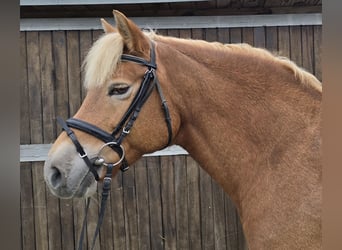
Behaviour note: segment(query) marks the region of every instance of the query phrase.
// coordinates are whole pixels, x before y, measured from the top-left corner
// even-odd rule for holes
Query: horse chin
[[[88,172],[88,173],[83,180],[78,188],[74,194],[73,198],[78,198],[89,197],[95,194],[97,189],[97,184],[92,173],[90,172]]]

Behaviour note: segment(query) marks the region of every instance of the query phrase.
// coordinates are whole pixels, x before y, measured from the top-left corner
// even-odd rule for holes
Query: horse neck
[[[276,147],[282,140],[291,139],[295,140],[293,131],[301,131],[305,128],[319,129],[319,113],[321,93],[313,88],[301,86],[290,71],[265,59],[253,57],[247,58],[245,54],[231,51],[217,45],[209,45],[202,43],[192,47],[189,42],[173,40],[162,41],[160,45],[161,55],[159,60],[166,62],[167,67],[161,69],[166,75],[169,86],[165,86],[172,102],[171,106],[177,109],[181,117],[181,123],[175,143],[184,147],[190,154],[223,188],[235,202],[238,208],[244,198],[254,185],[265,175],[269,168],[263,163],[277,164],[278,158],[277,150],[281,151],[281,147]]]

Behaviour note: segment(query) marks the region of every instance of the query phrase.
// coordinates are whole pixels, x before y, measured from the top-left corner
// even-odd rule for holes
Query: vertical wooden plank
[[[92,43],[92,35],[91,31],[80,31],[80,62],[82,66],[82,64],[88,52],[91,47]],[[84,79],[84,73],[83,75],[81,70],[81,82],[82,86],[81,93],[81,99],[83,100],[86,94],[85,88],[83,87]]]
[[[279,53],[282,57],[283,56],[290,58],[290,42],[289,31],[289,27],[285,26],[283,27],[278,27],[278,47]]]
[[[99,191],[99,189],[100,191],[102,186],[103,185],[99,184],[97,186],[97,190],[95,194],[91,196],[90,201],[87,217],[87,221],[86,224],[87,229],[85,238],[86,238],[85,242],[82,243],[83,246],[88,246],[89,249],[92,244],[93,238],[96,228],[99,216],[99,212],[101,201],[101,195]],[[75,227],[75,244],[78,244],[80,237],[81,227],[78,221],[77,225],[78,223],[77,230]],[[100,245],[101,231],[95,242],[94,248],[96,249],[100,249]],[[112,213],[111,209],[110,208],[110,200],[107,201],[107,206],[109,206],[105,209],[110,211],[106,211],[106,215]],[[83,204],[79,204],[79,206],[84,208],[86,206],[86,202],[83,206]],[[73,201],[73,205],[75,206],[77,202]],[[81,213],[85,214],[85,211]],[[81,220],[81,216],[80,218],[77,220]],[[110,197],[107,198],[110,199]],[[74,220],[75,222],[75,217]]]
[[[151,233],[151,249],[163,249],[164,245],[163,239],[162,235],[163,235],[162,223],[161,200],[160,201],[161,194],[160,189],[161,185],[160,178],[160,161],[159,157],[147,157],[146,160],[147,165],[149,196],[150,227]]]
[[[212,181],[209,175],[201,168],[199,172],[200,180],[200,203],[201,219],[201,241],[202,249],[213,249],[215,245],[214,240],[214,233],[213,235],[214,230],[213,209],[212,185]]]
[[[240,249],[238,239],[238,225],[237,214],[235,206],[228,196],[226,196],[225,199],[225,206],[226,224],[227,230],[226,228],[227,240],[227,249],[230,250]]]
[[[66,35],[64,31],[53,31],[52,34],[54,62],[55,63],[56,89],[56,103],[55,112],[57,116],[61,116],[65,119],[69,117],[68,91],[67,60],[67,42]],[[72,200],[61,199],[59,204],[60,214],[60,231],[61,243],[62,249],[70,249],[74,248],[74,239],[75,241],[73,222],[73,204]],[[53,237],[57,237],[57,229],[53,232],[49,233]],[[57,128],[58,133],[60,133],[61,129]]]
[[[54,77],[55,72],[52,55],[52,39],[51,32],[47,31],[42,31],[44,32],[40,32],[40,49],[41,71],[42,97],[43,135],[43,143],[52,143],[54,139],[55,131],[55,112],[54,105],[55,101],[54,96],[54,84],[55,86]]]
[[[176,250],[177,248],[176,230],[177,226],[176,227],[175,209],[176,211],[175,202],[175,180],[174,171],[173,156],[165,156],[161,158],[161,187],[162,207],[163,229],[163,236],[165,249]]]
[[[79,249],[77,248],[81,245],[83,250],[84,249],[88,249],[89,240],[88,237],[89,234],[93,235],[94,231],[89,232],[87,230],[90,219],[89,213],[88,213],[86,221],[86,226],[84,238],[82,242],[80,242],[80,236],[82,228],[82,224],[85,214],[86,199],[73,199],[72,202],[73,214],[74,212],[73,220],[74,226],[73,231],[74,229],[74,235],[73,239],[74,249]],[[63,203],[61,203],[61,207],[60,209],[62,212],[62,207]],[[81,208],[83,208],[83,212],[82,213]]]
[[[203,29],[191,29],[192,37],[192,39],[203,39]]]
[[[188,208],[188,220],[189,242],[189,249],[202,249],[200,237],[201,237],[201,231],[200,227],[201,223],[200,204],[199,181],[199,168],[198,164],[194,161],[192,157],[186,155],[186,164],[187,190],[188,194],[187,198]]]
[[[67,34],[67,68],[68,80],[69,98],[69,102],[70,116],[73,116],[79,108],[81,103],[81,95],[80,72],[80,65],[79,42],[79,31],[67,31],[66,36]]]
[[[315,75],[321,82],[322,80],[322,67],[321,63],[322,59],[322,26],[314,26],[313,30],[314,42],[314,61],[315,65],[314,70]]]
[[[97,41],[100,37],[100,36],[104,35],[104,31],[102,30],[93,30],[92,33],[92,38],[93,42]]]
[[[250,44],[248,45],[254,46],[254,29],[250,27],[246,27],[248,28],[242,28],[242,42],[245,43]]]
[[[93,42],[93,35],[91,31],[75,31],[67,33],[68,47],[68,70],[69,92],[69,103],[72,103],[70,109],[70,114],[73,115],[78,109],[86,93],[83,87],[83,76],[81,70],[81,64],[85,57]],[[98,236],[95,243],[95,249],[113,249],[112,212],[111,205],[112,201],[111,194],[108,198],[104,217],[107,218],[103,222]],[[96,229],[101,202],[101,196],[102,184],[99,184],[97,188],[97,193],[92,197],[92,201],[89,207],[87,227],[87,241],[83,242],[84,246],[92,244],[93,236]],[[82,226],[83,219],[85,215],[84,211],[86,204],[83,200],[77,200],[79,199],[73,201],[74,207],[74,211],[75,235],[77,235],[77,243],[79,238],[79,237]],[[72,51],[72,61],[70,61],[69,56],[70,55],[69,51]]]
[[[137,220],[138,224],[137,228],[138,232],[137,241],[139,250],[147,249],[151,249],[150,240],[150,230],[149,223],[150,219],[148,209],[149,204],[148,193],[148,188],[147,173],[146,162],[144,159],[140,159],[135,165],[134,169],[135,173],[135,188],[136,192],[137,214]]]
[[[107,203],[105,207],[104,218],[103,222],[100,228],[99,236],[97,240],[98,243],[99,241],[100,249],[107,250],[109,250],[114,248],[114,244],[112,234],[113,236],[113,231],[112,224],[113,226],[112,215],[112,210],[110,209],[112,202],[111,194],[107,199]],[[102,195],[102,183],[98,185],[98,200],[99,208],[98,206],[99,211],[100,211]],[[92,218],[92,221],[97,223],[99,216],[100,215],[97,216]],[[95,231],[91,231],[91,234],[94,234]]]
[[[215,246],[214,224],[213,211],[213,199],[212,180],[210,176],[203,170],[201,168],[200,173],[200,194],[201,194],[200,198],[201,218],[202,218],[201,223],[201,244],[203,249],[213,249]],[[213,41],[217,40],[217,35],[216,30],[212,29],[205,29],[205,41]]]
[[[176,223],[177,227],[176,229],[177,245],[177,249],[189,249],[188,234],[188,218],[187,195],[188,197],[187,188],[187,181],[185,156],[177,156],[173,158],[175,169],[174,167],[175,175],[175,199]]]
[[[241,28],[230,28],[230,43],[241,43],[242,39]]]
[[[156,30],[158,31],[156,32],[158,35],[167,36],[167,29],[158,29],[160,30]]]
[[[237,220],[237,228],[238,244],[238,249],[245,250],[249,249],[248,248],[247,242],[245,238],[241,222],[239,218],[239,216],[236,210],[235,216]]]
[[[113,234],[114,249],[126,249],[126,240],[124,214],[124,208],[123,206],[124,202],[123,197],[122,174],[120,171],[112,180],[111,198],[112,202],[111,207],[112,210]]]
[[[254,29],[254,46],[257,47],[261,48],[265,48],[266,43],[265,34],[265,27],[257,27],[255,28]]]
[[[62,249],[61,234],[60,216],[60,212],[59,199],[55,196],[48,190],[46,190],[46,197],[47,211],[48,235],[48,239],[49,249]]]
[[[31,250],[35,249],[35,230],[34,219],[33,196],[32,173],[31,168],[31,163],[20,163],[20,197],[21,233],[21,245],[23,250]],[[20,116],[21,120],[20,127],[20,144],[30,143],[30,127],[29,129],[30,121],[29,90],[28,86],[27,55],[26,32],[20,32],[20,53],[21,85],[20,98],[21,102],[20,111]]]
[[[170,29],[168,30],[167,31],[167,35],[173,37],[179,37],[179,30],[177,29]]]
[[[313,26],[303,26],[302,29],[302,42],[301,40],[302,46],[302,65],[304,69],[311,73],[314,73],[314,54],[313,35]]]
[[[20,74],[21,78],[20,87],[20,141],[21,144],[29,144],[30,142],[30,130],[29,126],[30,124],[30,109],[28,81],[27,61],[26,38],[26,32],[20,32]]]
[[[67,82],[68,84],[67,75],[67,67],[66,44],[66,37],[64,31],[53,31],[52,35],[53,37],[53,49],[55,68],[55,86],[56,90],[55,99],[56,97],[55,110],[56,116],[60,116],[64,119],[68,118],[69,111],[68,104],[68,89]],[[57,134],[59,134],[61,130],[60,126],[57,129]]]
[[[68,92],[69,116],[73,116],[78,109],[81,103],[81,93],[80,70],[80,52],[79,31],[66,31],[66,44],[67,66]],[[72,220],[74,228],[68,227],[69,230],[73,230],[73,238],[72,242],[75,247],[77,247],[79,237],[82,226],[83,217],[80,215],[84,215],[84,201],[78,199],[74,199],[68,204],[67,213],[70,220],[69,224]]]
[[[48,233],[47,223],[46,196],[45,182],[43,176],[43,162],[33,162],[32,165],[33,189],[34,205],[35,214],[35,218],[36,248],[38,250],[45,250],[49,248],[48,241],[48,236],[47,231]]]
[[[225,208],[224,199],[226,194],[225,194],[220,186],[213,180],[212,182],[213,200],[213,210],[214,232],[214,236],[215,250],[225,250],[227,247],[226,239],[225,216]]]
[[[277,52],[278,50],[278,36],[277,27],[266,27],[266,37],[265,48],[266,48],[271,52]]]
[[[212,42],[217,41],[217,30],[215,29],[205,29],[205,40],[209,42]]]
[[[56,131],[55,116],[55,67],[53,59],[52,38],[52,32],[40,32],[40,50],[41,70],[42,94],[42,98],[43,108],[42,112],[43,118],[43,143],[52,143],[55,138]],[[46,190],[47,223],[48,227],[47,233],[48,235],[48,244],[50,249],[61,249],[61,242],[60,223],[59,202],[57,198],[51,194],[49,190]]]
[[[291,26],[290,28],[289,26],[290,36],[290,59],[300,66],[302,66],[302,50],[301,27],[299,26]]]
[[[126,249],[138,249],[138,243],[137,238],[138,236],[137,226],[136,208],[137,210],[136,200],[135,187],[134,178],[135,178],[133,168],[128,171],[124,173],[123,180],[124,203],[125,233],[126,231]]]
[[[35,237],[35,226],[34,224],[35,216],[34,212],[33,195],[32,170],[31,163],[20,163],[20,189],[21,225],[21,240],[22,250],[36,250]]]
[[[220,42],[224,44],[228,44],[230,42],[230,38],[229,29],[227,28],[218,28],[217,32],[217,36],[218,42]]]
[[[42,132],[42,116],[41,112],[42,107],[41,98],[41,90],[40,67],[39,42],[39,36],[38,32],[27,32],[27,61],[28,77],[30,108],[30,125],[31,143],[43,143]]]
[[[73,215],[74,233],[75,237],[74,242],[74,248],[77,249],[79,245],[79,239],[82,228],[83,221],[85,214],[85,209],[86,203],[85,199],[73,199],[72,202],[74,217]],[[82,243],[81,242],[83,249],[87,249],[87,244],[86,235],[85,237],[85,241],[84,239]],[[88,220],[89,222],[89,216],[87,216]],[[93,233],[93,232],[94,231],[90,232]]]
[[[40,62],[39,43],[40,45],[39,36],[39,32],[29,32],[27,35],[27,54],[28,76],[30,106],[30,123],[31,143],[43,143],[42,128],[42,115],[40,111],[42,110],[41,93]],[[33,193],[35,217],[36,249],[48,249],[47,238],[47,221],[46,214],[45,191],[45,184],[43,179],[42,181],[42,174],[41,163],[36,162],[32,163]]]
[[[60,210],[61,230],[61,241],[62,248],[63,250],[72,249],[75,247],[75,241],[76,236],[74,234],[74,225],[73,220],[74,222],[73,213],[73,200],[69,199],[61,199],[60,202]]]
[[[180,38],[189,39],[191,38],[191,30],[189,29],[181,29],[179,30]]]

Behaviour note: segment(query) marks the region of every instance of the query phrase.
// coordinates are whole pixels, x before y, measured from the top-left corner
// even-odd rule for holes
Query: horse
[[[81,106],[72,119],[60,122],[63,130],[50,149],[44,168],[44,177],[51,192],[61,198],[86,197],[96,192],[97,181],[105,181],[136,161],[144,155],[174,144],[182,146],[223,189],[229,196],[237,208],[249,249],[322,249],[321,222],[322,198],[321,112],[322,84],[315,77],[286,58],[275,55],[268,51],[245,44],[224,44],[199,40],[174,38],[160,35],[152,31],[143,31],[132,21],[119,11],[113,10],[116,26],[111,25],[101,18],[104,33],[92,46],[83,63],[84,83],[87,93]]]

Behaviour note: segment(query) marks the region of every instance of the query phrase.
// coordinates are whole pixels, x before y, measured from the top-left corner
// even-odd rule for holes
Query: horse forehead
[[[120,64],[113,74],[111,79],[109,80],[111,81],[115,79],[116,78],[120,78],[133,80],[134,79],[141,78],[144,74],[146,70],[146,68],[144,68],[144,66],[134,63],[125,62],[121,62]]]

